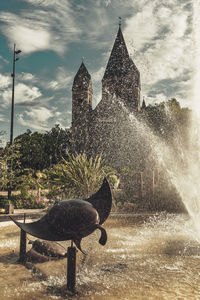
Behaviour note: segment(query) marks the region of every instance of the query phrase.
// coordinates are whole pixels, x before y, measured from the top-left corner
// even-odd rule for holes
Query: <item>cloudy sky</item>
[[[35,131],[43,131],[50,130],[56,123],[64,127],[69,127],[71,123],[71,90],[73,79],[81,63],[83,57],[86,66],[92,77],[94,94],[93,104],[94,108],[101,98],[101,81],[118,29],[118,17],[122,16],[122,29],[129,52],[141,74],[142,86],[142,95],[146,97],[147,104],[176,97],[183,106],[191,106],[194,74],[194,8],[192,3],[198,3],[199,0],[82,0],[7,0],[0,2],[0,129],[6,131],[6,139],[9,140],[12,79],[10,75],[12,70],[13,45],[22,50],[19,61],[16,62],[15,111],[14,136],[24,132],[28,129]]]

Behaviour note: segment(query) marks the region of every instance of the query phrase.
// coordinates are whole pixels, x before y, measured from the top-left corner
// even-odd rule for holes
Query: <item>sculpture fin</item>
[[[87,254],[83,249],[82,251],[81,244],[81,240],[83,239],[78,238],[80,239],[77,239],[73,240],[73,241],[78,249],[85,255],[87,255]]]
[[[98,224],[96,225],[97,227],[101,232],[101,236],[99,240],[99,243],[104,246],[106,244],[107,240],[107,235],[106,231],[103,227]]]
[[[100,224],[103,224],[108,217],[110,213],[112,204],[112,196],[110,187],[108,182],[106,178],[104,178],[102,185],[98,191],[94,194],[88,198],[83,200],[87,201],[93,205],[93,206],[97,211],[99,215],[100,219]]]
[[[27,233],[37,238],[52,241],[59,241],[68,240],[70,239],[71,235],[69,235],[69,238],[63,238],[63,234],[61,234],[52,230],[52,226],[49,224],[47,216],[46,215],[37,221],[30,223],[23,223],[16,221],[13,217],[9,216],[12,221],[21,229],[25,231]]]

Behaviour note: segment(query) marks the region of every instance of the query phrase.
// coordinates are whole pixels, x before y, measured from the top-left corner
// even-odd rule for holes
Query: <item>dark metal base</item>
[[[67,289],[72,292],[75,293],[76,277],[76,253],[77,251],[75,247],[71,246],[72,247],[68,247],[67,256]]]

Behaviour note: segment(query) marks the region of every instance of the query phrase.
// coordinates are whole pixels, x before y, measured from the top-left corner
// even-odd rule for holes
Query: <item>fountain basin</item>
[[[196,234],[191,225],[191,221],[187,215],[161,214],[114,214],[106,221],[105,226],[108,233],[108,241],[105,247],[100,247],[97,241],[98,232],[94,232],[91,236],[83,239],[83,246],[89,254],[85,256],[78,252],[77,257],[77,293],[73,299],[128,299],[194,299],[199,297],[200,291],[199,277],[200,245],[196,238]],[[14,225],[0,226],[0,263],[2,271],[0,275],[0,285],[4,300],[11,299],[23,300],[34,299],[67,299],[69,295],[66,290],[66,269],[67,263],[66,259],[35,264],[33,269],[17,264],[19,241],[19,229]],[[69,242],[65,243],[65,247],[69,247]]]

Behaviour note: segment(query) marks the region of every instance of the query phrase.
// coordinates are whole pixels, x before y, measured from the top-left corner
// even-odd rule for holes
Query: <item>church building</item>
[[[183,206],[173,186],[170,187],[171,182],[169,180],[168,191],[166,192],[167,177],[161,167],[161,173],[158,169],[155,159],[152,154],[151,136],[141,120],[141,116],[146,108],[144,98],[141,106],[140,92],[141,94],[140,74],[136,66],[130,57],[127,49],[120,25],[117,34],[102,80],[102,99],[93,110],[92,103],[92,97],[93,97],[91,76],[83,62],[75,76],[72,89],[72,142],[73,152],[77,154],[85,152],[88,157],[96,157],[97,154],[102,154],[105,164],[115,169],[120,175],[120,187],[119,191],[123,191],[125,200],[135,203],[141,207],[163,209],[169,211],[183,210]],[[154,190],[158,186],[159,197],[154,195]],[[172,195],[173,201],[169,195]]]
[[[102,80],[102,98],[94,110],[92,107],[92,100],[93,94],[91,77],[83,61],[74,79],[72,90],[72,134],[73,152],[78,154],[84,152],[90,155],[96,155],[102,152],[107,163],[114,167],[120,167],[119,162],[119,153],[128,147],[127,143],[124,139],[124,136],[129,134],[129,130],[125,125],[124,120],[125,116],[122,111],[123,110],[137,115],[141,105],[140,100],[141,85],[140,82],[140,74],[132,59],[130,58],[121,29],[120,24],[117,34]],[[130,160],[133,152],[128,150],[124,156],[124,165],[130,164]]]

